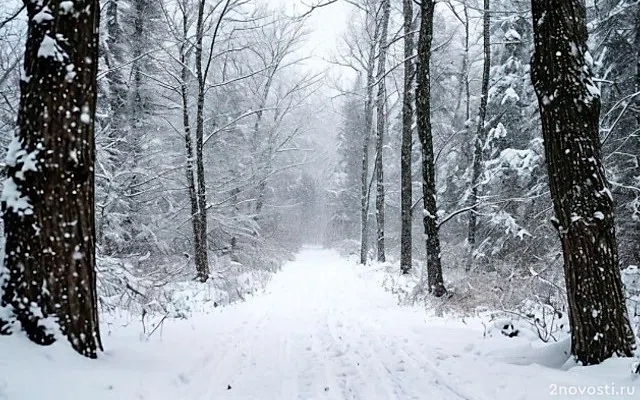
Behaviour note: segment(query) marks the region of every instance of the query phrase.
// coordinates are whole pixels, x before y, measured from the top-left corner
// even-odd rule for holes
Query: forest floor
[[[263,293],[240,303],[216,309],[214,313],[183,320],[167,320],[149,337],[140,335],[141,323],[112,323],[103,327],[103,337],[107,350],[99,360],[88,360],[74,354],[63,341],[46,348],[35,346],[19,335],[0,338],[0,399],[114,399],[183,400],[256,399],[264,400],[311,399],[414,399],[449,400],[579,398],[636,398],[640,393],[640,380],[631,376],[631,359],[614,359],[595,367],[579,367],[567,362],[567,342],[540,346],[524,338],[486,337],[480,320],[429,318],[421,307],[398,307],[396,298],[381,287],[381,275],[370,268],[353,265],[333,251],[308,248],[276,274]]]

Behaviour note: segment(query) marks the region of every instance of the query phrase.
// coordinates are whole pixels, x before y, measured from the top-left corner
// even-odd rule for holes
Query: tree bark
[[[478,123],[474,143],[474,151],[472,171],[472,178],[470,184],[471,193],[469,200],[471,208],[469,212],[468,229],[468,251],[469,251],[466,268],[467,271],[471,269],[474,260],[476,247],[477,223],[477,207],[480,179],[482,174],[483,148],[486,138],[485,120],[486,120],[488,98],[491,60],[491,54],[490,31],[491,25],[490,0],[484,0],[483,29],[483,37],[484,57],[481,100],[478,115]]]
[[[8,308],[32,341],[45,346],[56,340],[49,324],[56,322],[75,350],[87,357],[95,358],[102,348],[98,323],[95,260],[94,185],[94,122],[97,93],[96,77],[98,64],[98,28],[99,8],[97,0],[74,0],[72,11],[62,5],[62,0],[50,0],[46,6],[34,1],[25,1],[29,23],[24,63],[25,77],[22,81],[17,133],[7,155],[7,175],[2,196],[6,237],[6,253],[4,261],[2,307]],[[11,332],[10,321],[0,322],[0,331]],[[40,12],[46,18],[34,18]]]
[[[413,85],[415,72],[412,58],[414,49],[413,32],[413,0],[403,0],[404,28],[404,58],[404,84],[403,107],[403,126],[401,156],[401,249],[400,261],[402,274],[408,274],[412,267],[412,172],[412,138],[414,114],[413,105],[414,98],[413,93]]]
[[[446,293],[443,280],[441,261],[439,233],[437,212],[433,142],[431,121],[430,64],[433,33],[433,21],[435,2],[431,0],[423,0],[421,4],[421,25],[419,37],[417,75],[416,108],[418,132],[422,148],[422,162],[424,215],[423,219],[426,238],[427,269],[429,292],[439,298]]]
[[[593,78],[591,57],[588,53],[585,4],[580,0],[532,0],[535,52],[532,62],[532,77],[539,101],[550,187],[556,218],[554,222],[562,244],[572,340],[572,353],[583,365],[597,364],[614,355],[631,356],[634,345],[634,337],[628,321],[618,265],[618,253],[616,241],[613,202],[602,161],[599,131],[600,94]]]
[[[377,114],[376,145],[376,158],[375,162],[376,178],[376,211],[377,233],[377,260],[380,262],[386,262],[385,245],[385,198],[384,175],[383,154],[386,125],[386,61],[388,49],[387,41],[388,29],[390,14],[390,0],[383,0],[382,9],[382,17],[379,44],[378,69],[377,73],[378,89],[376,104]]]
[[[182,7],[183,27],[183,36],[185,40],[180,47],[180,61],[182,65],[180,90],[181,90],[183,114],[183,123],[186,157],[186,176],[190,205],[192,226],[194,242],[194,255],[197,278],[201,281],[206,281],[208,277],[209,273],[207,261],[202,259],[201,255],[207,253],[207,242],[202,240],[201,218],[199,208],[197,192],[194,173],[194,155],[192,133],[189,110],[189,102],[188,83],[190,75],[188,67],[188,61],[189,45],[186,41],[188,34],[188,15]]]
[[[196,108],[196,155],[195,160],[197,187],[196,185],[197,211],[198,224],[199,230],[196,241],[202,245],[195,255],[196,267],[198,278],[201,282],[206,282],[209,277],[208,252],[206,184],[204,168],[204,157],[203,153],[204,141],[204,108],[206,84],[202,63],[204,28],[204,11],[206,0],[200,0],[198,7],[198,13],[196,29],[196,40],[195,57],[198,88]]]
[[[376,56],[377,40],[379,33],[380,25],[375,17],[376,13],[372,12],[367,18],[373,18],[372,22],[375,25],[373,38],[370,45],[370,49],[367,62],[367,72],[365,102],[364,112],[365,116],[363,136],[362,157],[361,186],[361,238],[360,263],[364,265],[367,261],[368,243],[367,237],[368,227],[369,197],[369,185],[368,181],[369,169],[369,148],[373,124],[373,106],[374,102],[373,93],[375,83],[374,76]]]

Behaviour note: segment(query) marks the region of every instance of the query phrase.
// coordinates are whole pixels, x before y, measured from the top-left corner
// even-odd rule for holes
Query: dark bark
[[[198,87],[196,109],[196,130],[195,135],[196,143],[195,156],[196,178],[197,184],[196,188],[197,208],[197,215],[193,217],[199,219],[198,225],[199,231],[196,235],[198,237],[195,242],[200,242],[201,247],[195,254],[196,269],[198,278],[201,282],[206,282],[209,277],[208,252],[206,184],[204,168],[204,156],[203,152],[204,144],[204,108],[206,84],[206,77],[204,76],[202,63],[203,53],[204,21],[204,11],[206,0],[200,0],[198,7],[198,13],[196,29],[196,42],[195,53],[196,71]]]
[[[377,73],[378,89],[376,104],[377,113],[376,142],[376,158],[375,162],[376,180],[376,211],[377,233],[377,260],[380,262],[386,262],[385,245],[385,198],[384,175],[383,154],[386,125],[386,61],[388,49],[387,40],[388,29],[390,14],[390,0],[383,0],[381,27],[379,42],[378,69]]]
[[[587,46],[586,16],[584,2],[579,0],[532,0],[532,9],[534,21],[535,54],[532,61],[532,77],[539,101],[550,187],[556,218],[554,222],[562,244],[572,340],[572,354],[583,364],[597,364],[614,355],[631,356],[634,345],[634,337],[628,321],[619,270],[614,218],[613,202],[602,162],[599,131],[600,95],[593,78]]]
[[[201,255],[207,253],[207,242],[202,240],[201,217],[199,211],[199,207],[194,172],[194,159],[193,141],[189,110],[189,102],[188,83],[190,76],[188,65],[189,44],[185,41],[180,47],[180,61],[182,65],[181,76],[181,90],[183,114],[183,125],[185,142],[186,160],[186,175],[190,206],[191,214],[191,219],[194,242],[194,254],[197,277],[202,281],[206,281],[209,274],[207,260],[203,260]],[[188,38],[188,14],[183,9],[183,37]]]
[[[7,156],[7,175],[2,200],[6,237],[5,269],[2,306],[8,307],[32,341],[44,345],[51,344],[55,339],[47,325],[46,319],[55,319],[75,350],[87,357],[96,358],[101,347],[97,309],[95,257],[94,186],[94,121],[97,92],[96,78],[98,63],[98,28],[99,8],[97,0],[74,0],[74,12],[65,12],[61,6],[62,0],[50,0],[47,5],[52,19],[33,19],[44,7],[36,2],[26,0],[29,24],[24,63],[26,79],[22,80],[17,136]],[[6,320],[0,330],[7,333]]]
[[[404,28],[405,39],[404,46],[404,83],[403,106],[403,126],[401,156],[401,250],[400,260],[402,274],[408,274],[412,267],[412,154],[412,138],[414,114],[413,104],[414,62],[411,58],[414,50],[413,29],[413,0],[403,0]]]
[[[429,290],[434,296],[440,297],[447,293],[443,283],[441,260],[436,198],[434,154],[431,120],[431,107],[430,68],[431,50],[433,35],[433,21],[435,2],[431,0],[423,0],[421,4],[421,25],[419,37],[417,73],[416,109],[418,132],[422,148],[423,200],[424,204],[423,219],[426,238],[427,268]]]
[[[472,170],[472,177],[470,185],[471,192],[469,200],[471,208],[469,212],[468,229],[468,236],[467,240],[469,249],[469,254],[467,262],[466,269],[470,270],[473,264],[476,247],[477,225],[477,208],[480,180],[482,172],[483,152],[484,143],[486,142],[486,134],[485,123],[487,111],[491,60],[491,54],[490,31],[491,25],[490,0],[484,0],[483,29],[483,37],[484,56],[481,98],[478,116],[478,123],[474,143],[474,150]]]

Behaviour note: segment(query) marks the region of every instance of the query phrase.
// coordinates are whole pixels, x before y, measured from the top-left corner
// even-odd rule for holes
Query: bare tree
[[[484,58],[483,67],[482,88],[480,104],[478,115],[478,123],[476,133],[474,140],[474,148],[472,170],[472,175],[470,185],[471,194],[469,200],[471,209],[469,212],[469,218],[468,235],[467,240],[469,248],[469,254],[467,262],[466,269],[470,270],[472,266],[476,245],[477,223],[477,208],[480,180],[482,172],[483,150],[486,139],[485,119],[486,121],[491,61],[491,45],[490,41],[491,25],[490,0],[484,0],[483,19],[483,38]]]
[[[379,9],[376,4],[370,1],[366,2],[369,7],[366,12],[367,28],[367,33],[370,33],[369,28],[374,25],[373,34],[368,40],[369,47],[367,61],[365,65],[366,74],[365,103],[364,107],[365,119],[363,137],[363,141],[361,181],[361,243],[360,260],[361,264],[366,264],[368,248],[367,243],[369,203],[369,183],[368,179],[369,163],[369,146],[372,132],[374,100],[373,93],[375,82],[375,78],[374,74],[376,59],[377,39],[379,35],[381,25],[378,21]]]
[[[433,23],[435,0],[423,0],[421,4],[421,22],[418,51],[416,105],[418,133],[422,149],[422,177],[424,212],[423,220],[426,238],[427,268],[429,292],[439,298],[446,293],[442,275],[440,240],[439,235],[438,212],[436,198],[435,171],[435,162],[433,148],[433,137],[431,121],[431,75],[430,68],[433,34]]]
[[[385,245],[385,197],[384,174],[383,155],[385,131],[387,124],[386,105],[387,101],[386,80],[386,66],[388,50],[387,38],[391,7],[390,0],[382,0],[382,14],[380,24],[381,26],[379,39],[378,69],[377,73],[378,89],[376,104],[377,113],[376,142],[376,157],[375,161],[376,181],[376,211],[377,233],[377,258],[379,262],[386,262]]]
[[[404,82],[403,105],[403,125],[401,159],[401,251],[400,261],[402,272],[407,275],[412,267],[412,201],[412,150],[414,111],[413,103],[414,99],[413,91],[415,70],[413,57],[414,47],[413,32],[414,26],[413,0],[403,0],[404,28]]]

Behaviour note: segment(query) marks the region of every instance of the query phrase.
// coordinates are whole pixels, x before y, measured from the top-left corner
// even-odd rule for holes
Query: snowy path
[[[433,366],[425,361],[427,354],[415,354],[424,317],[413,310],[402,310],[395,303],[395,299],[374,283],[360,278],[352,267],[332,252],[307,250],[276,276],[269,286],[267,294],[242,305],[232,312],[220,315],[220,324],[230,329],[215,336],[224,345],[225,351],[214,349],[201,357],[206,366],[194,365],[194,372],[185,374],[185,379],[194,383],[184,394],[184,398],[199,399],[237,398],[242,399],[307,399],[318,398],[341,399],[455,399],[468,397],[451,389],[432,372]],[[436,359],[435,343],[431,355]]]
[[[555,385],[631,385],[640,394],[640,383],[628,374],[629,360],[613,360],[595,368],[573,368],[567,371],[530,364],[535,361],[563,360],[562,349],[555,344],[544,351],[532,350],[529,341],[499,338],[483,339],[482,327],[476,320],[473,328],[459,322],[426,317],[425,310],[415,307],[399,307],[394,296],[381,288],[380,275],[367,267],[354,266],[330,250],[306,249],[273,278],[265,293],[238,304],[216,309],[214,314],[169,321],[147,341],[140,341],[140,322],[103,327],[104,340],[108,350],[98,361],[92,361],[76,356],[63,341],[47,348],[35,346],[19,335],[0,339],[0,400],[60,399],[159,400],[225,400],[394,399],[457,400],[607,398],[602,396],[550,396]],[[631,395],[614,398],[637,398]]]

